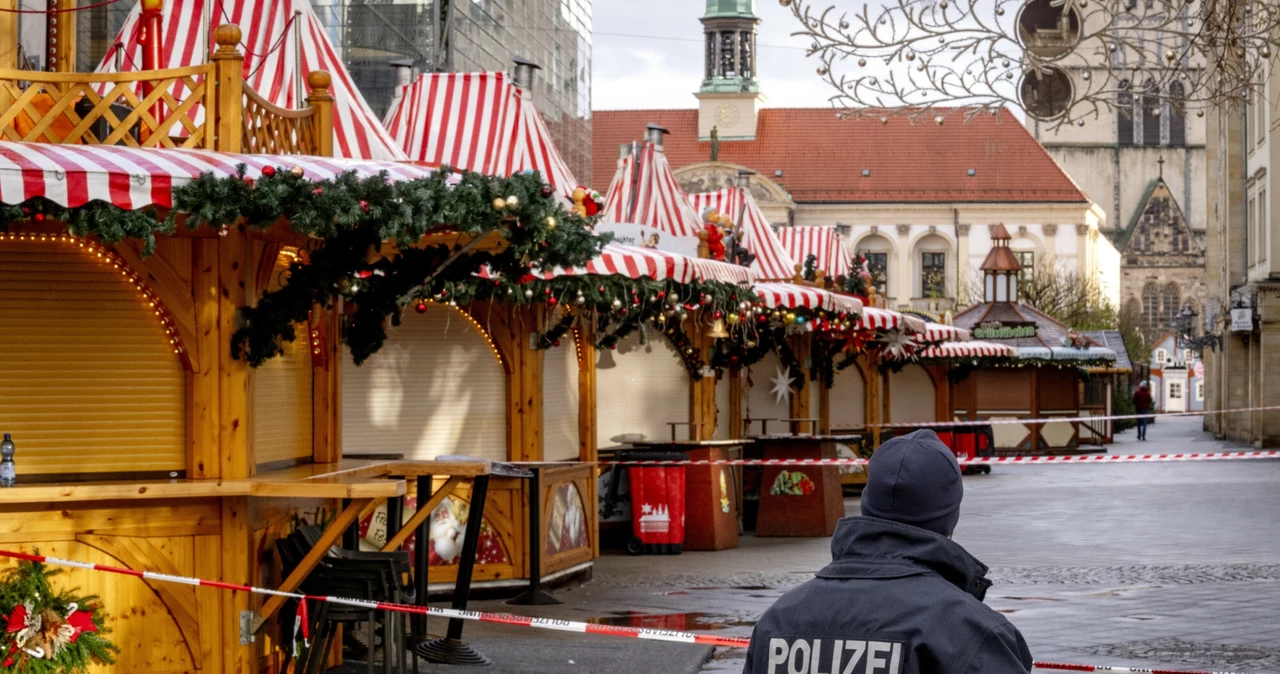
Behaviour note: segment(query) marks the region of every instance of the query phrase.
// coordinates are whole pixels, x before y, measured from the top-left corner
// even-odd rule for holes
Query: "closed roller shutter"
[[[392,328],[384,347],[358,367],[348,357],[343,372],[343,448],[345,453],[402,453],[409,459],[422,460],[444,455],[461,455],[504,461],[508,459],[505,373],[486,340],[463,314],[447,307],[431,304],[425,314],[407,312],[400,327]]]
[[[69,243],[18,241],[0,241],[0,386],[0,432],[11,432],[18,449],[16,457],[19,480],[23,474],[177,471],[185,469],[185,373],[158,319],[135,287],[109,263]]]
[[[312,456],[313,373],[311,355],[307,344],[308,325],[299,324],[294,326],[298,337],[294,342],[284,344],[284,353],[252,371],[252,397],[254,412],[252,430],[255,460],[259,465],[289,460],[308,459]],[[283,276],[295,256],[283,251],[278,257],[267,290],[271,291],[280,288]]]
[[[717,416],[715,420],[716,424],[713,439],[720,440],[733,439],[732,430],[730,426],[730,410],[731,390],[729,373],[725,370],[716,386],[716,398]]]
[[[747,409],[743,416],[752,419],[783,419],[792,417],[789,398],[777,402],[773,392],[774,380],[782,367],[781,360],[776,353],[770,352],[749,368],[751,385],[747,394]],[[780,422],[769,422],[769,433],[784,433],[788,427]],[[753,421],[748,430],[749,434],[760,434],[761,424]],[[800,376],[799,372],[792,371],[788,374],[795,380]]]
[[[932,379],[921,365],[909,365],[902,370],[891,374],[890,410],[892,422],[935,422],[935,389]]]
[[[645,344],[640,345],[637,333],[620,342],[617,350],[599,350],[597,368],[597,441],[599,447],[609,447],[618,443],[611,439],[620,435],[637,433],[656,440],[671,438],[668,422],[689,422],[690,379],[681,359],[663,336],[652,330]],[[677,437],[683,437],[684,429],[680,429]]]
[[[543,407],[544,441],[544,461],[574,461],[579,459],[579,396],[578,379],[579,371],[576,352],[571,333],[566,333],[561,346],[544,350],[543,373],[544,392]]]
[[[829,394],[831,427],[835,429],[842,428],[857,428],[865,425],[865,387],[862,375],[855,364],[835,374],[834,382]]]

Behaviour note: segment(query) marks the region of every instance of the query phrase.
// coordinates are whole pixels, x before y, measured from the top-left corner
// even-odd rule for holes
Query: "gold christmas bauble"
[[[499,197],[494,199],[492,205],[495,210],[503,210],[507,207],[507,203],[505,199]]]

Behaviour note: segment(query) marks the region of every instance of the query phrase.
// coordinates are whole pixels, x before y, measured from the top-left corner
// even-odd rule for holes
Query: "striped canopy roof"
[[[795,274],[795,261],[780,241],[754,199],[747,190],[734,187],[712,192],[694,194],[690,196],[695,212],[700,215],[708,208],[715,208],[719,213],[728,215],[737,226],[741,215],[742,240],[740,244],[757,257],[751,266],[759,278],[779,281],[792,279]]]
[[[860,315],[869,310],[863,307],[861,302],[856,298],[813,287],[788,283],[756,283],[753,288],[757,295],[762,298],[765,308],[801,308],[818,309],[855,315]]]
[[[388,112],[385,126],[409,158],[433,166],[443,165],[503,177],[534,169],[563,196],[570,198],[578,183],[552,141],[544,121],[527,92],[517,87],[507,74],[499,72],[424,74],[401,90],[399,97]]]
[[[604,222],[631,223],[647,226],[674,236],[695,237],[702,228],[701,218],[673,175],[664,152],[647,142],[637,143],[637,152],[622,159],[608,191],[602,216]]]
[[[393,161],[406,159],[406,155],[388,133],[359,91],[308,0],[168,0],[163,9],[161,68],[177,68],[206,63],[205,46],[216,47],[207,37],[209,27],[203,24],[206,2],[211,2],[210,14],[213,25],[236,24],[242,31],[241,51],[245,54],[243,73],[246,84],[271,103],[285,108],[296,109],[306,104],[298,96],[298,82],[305,84],[306,74],[314,70],[325,70],[332,75],[331,93],[334,100],[334,154],[346,158]],[[141,4],[133,7],[116,40],[125,46],[120,67],[127,72],[142,69],[142,48],[139,42]],[[96,72],[114,72],[116,68],[116,50],[114,46],[107,51]],[[296,12],[301,23],[301,31],[295,31],[293,23]],[[197,119],[203,117],[203,109],[197,106],[194,112]]]
[[[966,342],[972,339],[970,331],[965,329],[939,323],[927,322],[925,325],[925,329],[918,341],[925,343]]]
[[[0,141],[0,203],[16,204],[40,196],[70,209],[95,200],[106,202],[123,209],[133,210],[152,205],[167,207],[172,205],[172,191],[207,172],[219,177],[236,177],[238,164],[244,164],[248,178],[260,178],[264,166],[302,168],[306,177],[316,180],[332,178],[351,170],[361,177],[373,176],[385,171],[393,182],[430,176],[432,169],[401,162],[368,161],[308,156],[245,155],[190,149],[145,149],[120,146],[88,145],[64,145]]]
[[[728,263],[691,257],[657,250],[611,243],[605,245],[601,253],[581,267],[559,268],[536,273],[546,280],[562,277],[588,275],[619,275],[634,279],[645,278],[690,283],[694,281],[714,281],[743,285],[751,283],[755,278],[749,269]],[[493,278],[487,267],[478,272],[481,278]]]
[[[969,341],[965,342],[947,342],[927,347],[916,354],[921,360],[967,357],[1000,357],[1017,358],[1019,354],[1018,348],[1003,344],[981,341]]]
[[[849,255],[845,250],[838,233],[833,227],[825,226],[782,227],[778,234],[778,238],[798,264],[803,264],[811,254],[816,256],[817,269],[821,270],[830,278],[848,275],[850,271]]]

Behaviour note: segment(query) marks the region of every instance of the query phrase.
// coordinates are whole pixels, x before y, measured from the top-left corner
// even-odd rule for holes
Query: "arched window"
[[[1116,113],[1117,117],[1118,137],[1118,144],[1122,146],[1132,146],[1134,142],[1134,115],[1132,94],[1125,92],[1121,92],[1118,97]]]
[[[1176,147],[1186,146],[1185,88],[1181,82],[1175,81],[1169,85],[1169,111],[1169,145]]]
[[[931,234],[920,239],[916,244],[913,253],[913,262],[916,266],[917,278],[914,282],[913,298],[937,299],[949,297],[948,286],[948,251],[952,248],[947,239],[935,234]]]
[[[891,286],[889,270],[892,245],[889,240],[879,234],[875,234],[862,239],[857,246],[857,253],[867,258],[867,267],[872,276],[872,281],[879,293],[890,297],[894,296],[894,290]]]
[[[1144,86],[1144,94],[1142,98],[1142,146],[1159,146],[1161,138],[1161,128],[1160,111],[1162,103],[1158,94],[1158,89],[1152,80],[1148,80]]]
[[[1161,304],[1159,320],[1159,326],[1163,329],[1168,329],[1172,328],[1174,319],[1181,306],[1180,290],[1175,282],[1167,283],[1161,293]]]
[[[1141,322],[1143,333],[1151,339],[1160,334],[1158,325],[1159,305],[1160,301],[1159,291],[1155,283],[1149,282],[1144,285],[1142,296],[1142,305]]]
[[[1170,282],[1162,287],[1153,282],[1149,282],[1143,287],[1142,300],[1142,317],[1141,324],[1144,335],[1153,338],[1173,328],[1174,319],[1181,307],[1180,296],[1180,290],[1176,283]]]

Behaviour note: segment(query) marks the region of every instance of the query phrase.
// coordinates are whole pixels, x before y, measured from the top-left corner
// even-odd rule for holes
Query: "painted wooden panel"
[[[409,459],[429,459],[442,455],[463,455],[504,461],[508,458],[506,432],[507,427],[506,376],[484,335],[462,314],[442,305],[431,304],[425,314],[407,313],[400,327],[391,329],[385,346],[359,367],[349,360],[343,364],[342,385],[342,445],[346,453],[375,452],[403,453]]]
[[[0,360],[5,385],[0,386],[0,431],[12,433],[17,448],[18,474],[77,473],[116,471],[177,471],[185,469],[185,373],[147,299],[112,264],[71,244],[5,240],[0,246]]]
[[[576,466],[544,470],[541,523],[543,530],[540,537],[543,548],[542,573],[548,574],[594,558],[594,527],[591,523],[596,511],[592,506],[590,486],[594,468],[586,463]]]

